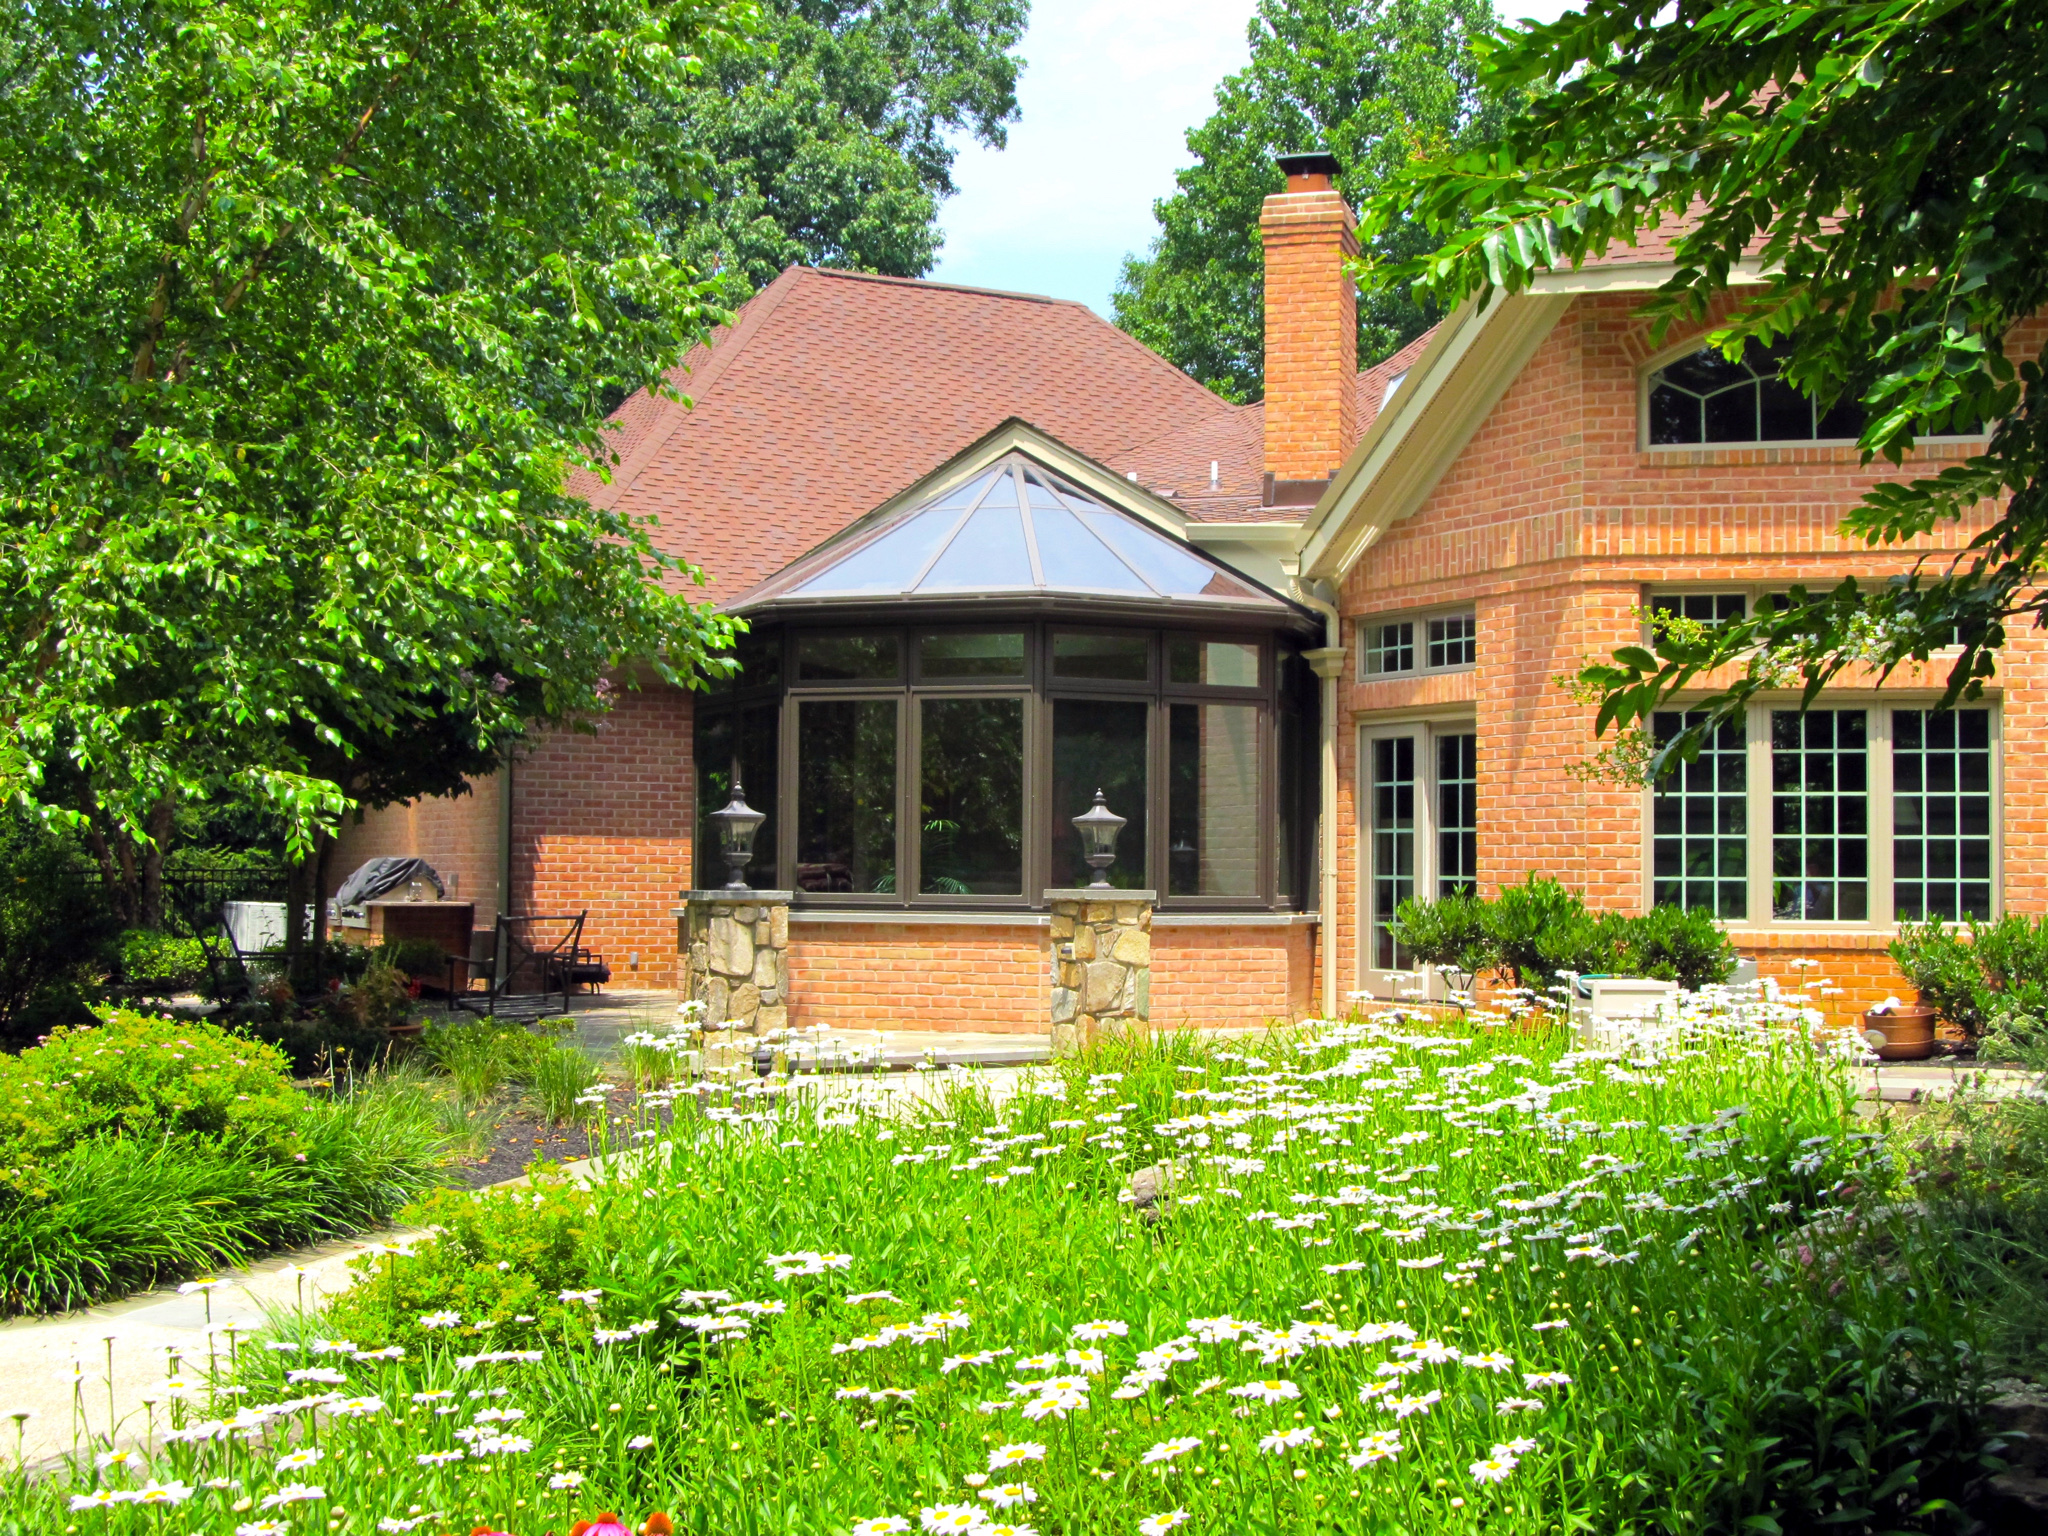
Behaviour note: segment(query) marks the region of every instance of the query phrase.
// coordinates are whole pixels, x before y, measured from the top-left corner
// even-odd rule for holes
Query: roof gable
[[[1023,421],[1013,420],[735,600],[730,611],[757,616],[800,609],[819,612],[840,604],[943,603],[965,600],[1094,602],[1187,614],[1294,617],[1294,606],[1184,540],[1185,520],[1172,505],[1070,450]]]

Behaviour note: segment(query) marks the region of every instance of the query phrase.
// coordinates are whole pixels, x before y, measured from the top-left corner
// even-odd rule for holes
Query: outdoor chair
[[[570,996],[587,978],[588,965],[580,941],[588,910],[575,914],[499,916],[496,923],[493,968],[483,989],[455,988],[454,970],[470,963],[452,956],[450,962],[450,989],[454,1006],[488,1016],[529,1020],[568,1012]],[[594,957],[597,969],[603,969],[601,957]]]

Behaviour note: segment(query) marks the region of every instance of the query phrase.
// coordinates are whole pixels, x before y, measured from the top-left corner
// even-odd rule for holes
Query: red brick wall
[[[329,859],[327,895],[331,895],[362,863],[379,856],[414,856],[423,858],[452,885],[450,899],[473,902],[476,927],[490,929],[498,912],[499,777],[474,782],[468,794],[450,798],[427,799],[366,813],[361,822],[346,818]]]
[[[789,957],[791,1023],[793,1027],[975,1031],[1044,1035],[1049,1032],[1050,968],[1047,928],[1030,926],[809,923],[793,916]]]
[[[984,1031],[1044,1036],[1049,1031],[1050,965],[1047,928],[1029,926],[808,923],[795,917],[789,957],[792,1027]],[[1306,925],[1247,927],[1220,925],[1153,929],[1151,1019],[1154,1028],[1246,1026],[1304,1015],[1312,1010],[1314,983],[1312,931]],[[905,975],[927,978],[906,995]]]
[[[1800,580],[1817,587],[1849,574],[1880,578],[1906,569],[1917,553],[1959,548],[1991,516],[1987,509],[1906,549],[1872,550],[1835,532],[1842,517],[1874,482],[1930,473],[1972,451],[1969,444],[1927,444],[1900,467],[1861,464],[1853,447],[1644,450],[1638,447],[1638,377],[1653,353],[1635,295],[1580,298],[1548,336],[1416,513],[1388,530],[1348,574],[1342,596],[1346,643],[1355,646],[1358,621],[1453,602],[1475,602],[1479,623],[1479,667],[1463,676],[1359,683],[1351,670],[1340,685],[1339,780],[1340,895],[1335,929],[1341,992],[1358,986],[1359,823],[1356,722],[1390,711],[1471,701],[1479,735],[1480,879],[1488,889],[1538,869],[1583,890],[1597,907],[1636,910],[1643,902],[1645,828],[1640,792],[1582,782],[1566,770],[1594,750],[1591,709],[1573,702],[1554,679],[1639,638],[1638,610],[1646,584]],[[2048,910],[2048,768],[2020,744],[2036,739],[2048,706],[2048,638],[2016,631],[1993,689],[2004,727],[2004,896],[2011,911]],[[1840,1007],[1857,1010],[1903,984],[1883,955],[1884,935],[1741,930],[1737,943],[1762,955],[1767,973],[1795,951],[1820,959],[1845,990]],[[2014,341],[2018,350],[2037,348],[2048,325],[2032,321]],[[1929,686],[1940,678],[1898,675],[1890,687]],[[1871,687],[1876,679],[1850,676],[1843,686]]]
[[[1312,929],[1307,925],[1236,927],[1221,923],[1215,926],[1155,926],[1153,930],[1150,1020],[1155,1030],[1188,1027],[1250,1027],[1274,1020],[1290,1022],[1314,1011],[1316,981]]]
[[[683,691],[658,686],[623,693],[592,735],[561,730],[547,735],[517,761],[513,775],[512,877],[515,911],[542,913],[588,911],[584,943],[605,956],[616,986],[673,988],[681,984],[673,910],[687,881],[694,795],[690,697]]]

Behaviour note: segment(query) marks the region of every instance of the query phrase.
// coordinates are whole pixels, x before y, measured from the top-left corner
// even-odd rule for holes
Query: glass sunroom
[[[1020,451],[928,481],[798,560],[729,605],[752,625],[737,651],[740,672],[696,705],[699,886],[723,880],[704,817],[726,804],[736,773],[752,806],[767,813],[749,874],[755,885],[794,890],[799,909],[1034,909],[1046,889],[1087,883],[1073,818],[1101,787],[1112,810],[1127,818],[1110,878],[1118,887],[1156,890],[1163,908],[1288,911],[1311,904],[1317,692],[1299,649],[1319,642],[1311,614],[1183,541],[1174,529]]]

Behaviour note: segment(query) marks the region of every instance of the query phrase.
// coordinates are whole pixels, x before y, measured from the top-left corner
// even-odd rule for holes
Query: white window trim
[[[1440,711],[1377,718],[1358,725],[1354,794],[1357,868],[1359,872],[1356,910],[1358,914],[1355,959],[1356,989],[1388,997],[1397,975],[1372,963],[1375,924],[1371,754],[1374,741],[1405,736],[1416,738],[1417,763],[1415,888],[1418,894],[1434,890],[1437,873],[1436,739],[1444,736],[1477,734],[1476,716],[1471,711]]]
[[[1812,576],[1791,576],[1768,582],[1720,582],[1657,583],[1644,587],[1640,608],[1646,616],[1651,613],[1657,599],[1668,597],[1741,594],[1745,601],[1745,617],[1753,617],[1763,597],[1789,592],[1793,586],[1803,586],[1815,597],[1833,589],[1842,576]],[[1641,632],[1641,642],[1647,645],[1654,642],[1655,637],[1646,619]],[[1941,656],[1960,651],[1960,644],[1932,649],[1930,656]]]
[[[1355,674],[1358,682],[1366,683],[1455,674],[1477,670],[1477,662],[1431,668],[1426,662],[1428,644],[1427,625],[1430,620],[1466,616],[1473,618],[1475,659],[1481,644],[1476,605],[1462,602],[1433,608],[1355,618]],[[1374,672],[1366,670],[1367,633],[1395,623],[1410,624],[1412,647],[1418,662],[1413,668],[1397,672]]]
[[[1895,934],[1893,871],[1893,710],[1930,710],[1940,699],[1939,691],[1843,691],[1823,693],[1812,705],[1814,710],[1859,709],[1866,711],[1869,918],[1858,922],[1775,918],[1772,906],[1772,809],[1770,719],[1772,711],[1798,707],[1801,696],[1792,692],[1769,695],[1745,708],[1746,814],[1748,828],[1747,913],[1742,919],[1720,919],[1724,930]],[[1988,709],[1991,765],[1991,913],[1975,915],[1987,922],[2002,916],[2005,843],[2002,702],[1995,696],[1959,707]],[[1654,789],[1642,794],[1642,898],[1645,911],[1654,905]],[[1698,706],[1697,700],[1674,700],[1667,708],[1680,711]]]
[[[1706,349],[1705,332],[1686,340],[1668,345],[1639,367],[1637,378],[1637,451],[1651,455],[1812,447],[1854,447],[1859,438],[1810,438],[1680,444],[1655,444],[1650,441],[1649,401],[1652,375],[1674,361]],[[1959,442],[1988,441],[1990,430],[1989,424],[1981,431],[1965,434],[1947,433],[1918,436],[1917,441]]]

